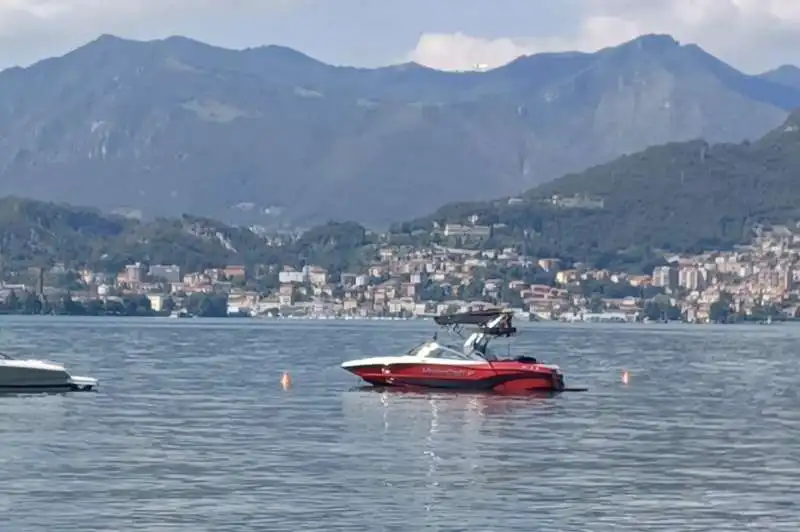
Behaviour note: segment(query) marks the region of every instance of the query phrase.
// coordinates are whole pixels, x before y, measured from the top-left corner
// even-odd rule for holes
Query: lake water
[[[800,529],[800,327],[791,325],[723,327],[523,324],[515,349],[561,365],[570,386],[587,386],[590,391],[536,399],[473,395],[381,393],[353,390],[360,382],[337,366],[345,359],[403,351],[433,334],[431,322],[261,322],[250,320],[89,319],[4,317],[0,319],[0,349],[16,356],[31,355],[65,362],[74,373],[100,378],[99,393],[0,398],[0,529],[11,531],[245,531],[467,530],[486,531],[723,531]],[[279,384],[282,371],[289,371],[295,384],[287,393]],[[619,381],[623,369],[631,373],[628,386]]]

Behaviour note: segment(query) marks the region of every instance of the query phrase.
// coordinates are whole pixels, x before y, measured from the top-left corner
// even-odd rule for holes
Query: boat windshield
[[[406,353],[406,356],[417,356],[421,350],[427,346],[429,342],[427,341],[426,341],[414,347]]]
[[[407,352],[406,356],[420,356],[424,350],[424,358],[436,358],[460,360],[476,360],[470,353],[464,353],[459,349],[452,346],[440,344],[434,341],[426,341]]]
[[[482,360],[482,357],[477,357],[469,352],[464,352],[453,347],[445,346],[440,346],[425,354],[426,358],[437,359],[464,360],[477,361]]]
[[[468,341],[472,340],[472,344],[471,346],[474,351],[480,354],[480,356],[488,360],[493,361],[500,360],[500,358],[495,351],[495,349],[489,347],[489,343],[491,339],[489,336],[477,334],[472,336]]]

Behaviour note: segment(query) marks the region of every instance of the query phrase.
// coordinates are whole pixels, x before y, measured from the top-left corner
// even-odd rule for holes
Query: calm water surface
[[[514,345],[519,350],[562,365],[570,385],[590,387],[590,391],[540,400],[445,394],[419,395],[357,391],[358,381],[337,366],[345,359],[405,350],[434,332],[427,322],[285,322],[39,318],[5,317],[0,320],[0,348],[13,355],[32,355],[64,362],[76,373],[100,378],[100,393],[0,398],[0,528],[14,532],[100,530],[104,531],[393,530],[723,531],[800,529],[800,326],[696,327],[600,325],[526,325]],[[278,383],[283,371],[291,371],[295,387],[285,393]],[[622,369],[630,371],[630,384],[620,384]]]

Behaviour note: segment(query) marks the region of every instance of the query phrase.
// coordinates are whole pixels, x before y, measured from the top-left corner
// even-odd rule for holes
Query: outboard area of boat
[[[80,376],[70,376],[70,384],[73,391],[96,391],[98,384],[98,380],[90,377]]]
[[[17,359],[0,352],[0,394],[49,393],[57,393],[83,391],[96,391],[98,384],[98,380],[94,378],[85,376],[73,376],[65,369],[64,365],[58,363],[34,359]]]

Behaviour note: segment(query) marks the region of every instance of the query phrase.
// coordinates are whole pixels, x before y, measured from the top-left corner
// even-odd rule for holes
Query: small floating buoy
[[[627,371],[623,371],[621,380],[623,384],[627,385],[629,382],[629,372]]]
[[[284,372],[282,376],[280,381],[281,385],[284,390],[288,390],[292,385],[292,380],[288,372]]]

